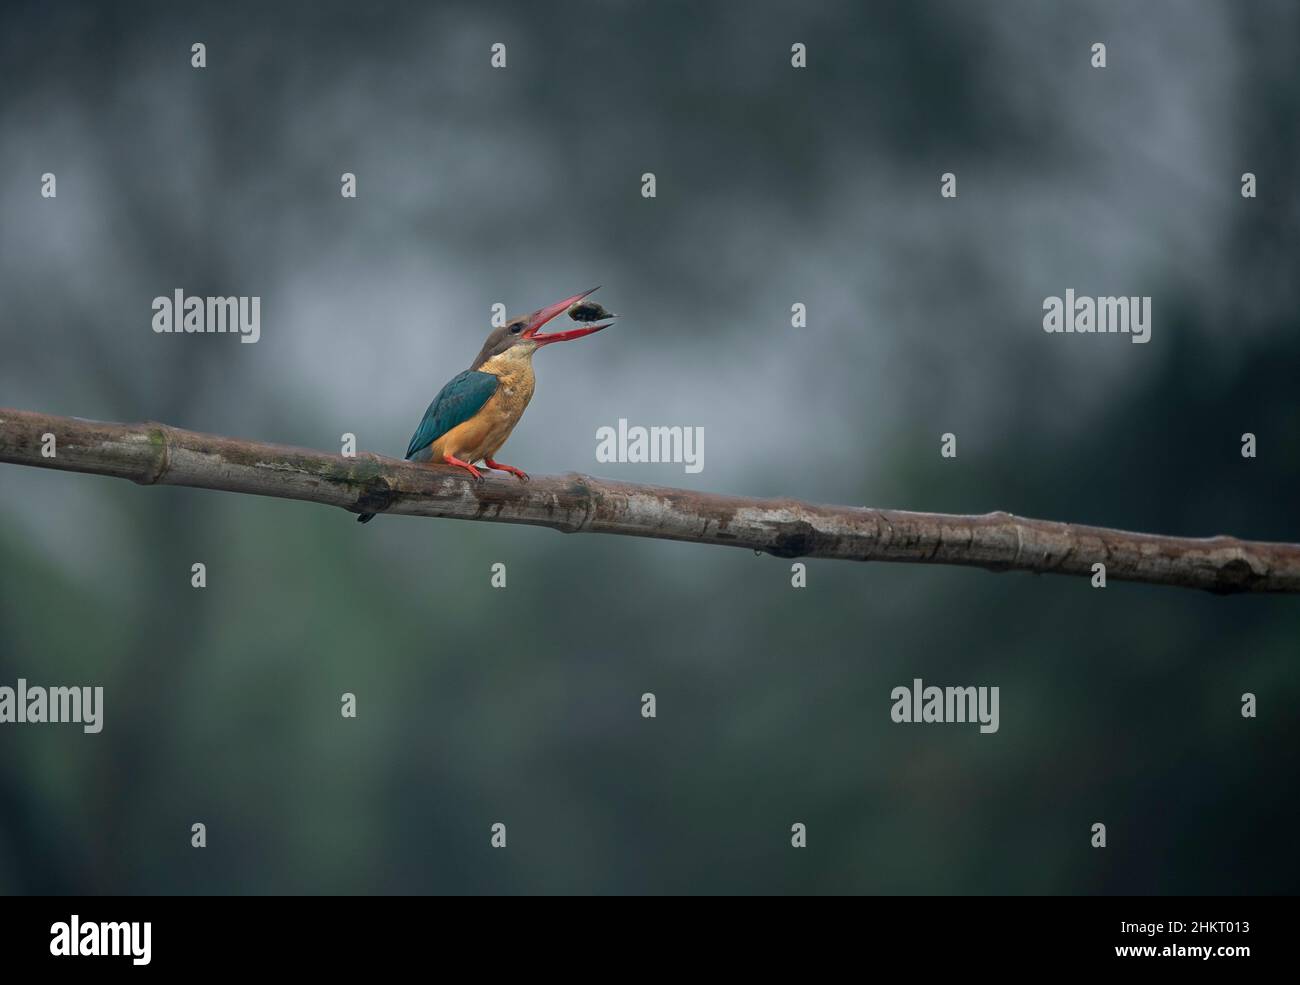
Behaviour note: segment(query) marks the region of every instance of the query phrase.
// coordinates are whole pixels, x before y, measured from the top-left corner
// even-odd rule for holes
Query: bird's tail
[[[373,513],[363,513],[358,515],[357,520],[358,522],[363,524],[368,522],[374,518],[377,514]]]

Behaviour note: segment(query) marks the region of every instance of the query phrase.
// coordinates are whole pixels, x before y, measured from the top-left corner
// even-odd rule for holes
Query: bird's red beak
[[[539,334],[541,327],[600,288],[594,288],[587,291],[554,303],[540,309],[529,316],[528,322],[522,333],[522,337],[535,342],[539,347],[547,344],[580,338],[597,332],[609,326],[613,322],[605,322],[553,333]]]

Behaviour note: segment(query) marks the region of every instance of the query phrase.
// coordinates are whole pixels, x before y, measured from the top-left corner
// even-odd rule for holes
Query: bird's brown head
[[[608,327],[612,322],[607,321],[553,333],[541,333],[540,329],[547,323],[599,289],[595,288],[544,307],[529,315],[513,318],[503,325],[493,329],[470,368],[476,370],[495,357],[507,354],[529,357],[540,347],[556,342],[567,341],[587,336]]]

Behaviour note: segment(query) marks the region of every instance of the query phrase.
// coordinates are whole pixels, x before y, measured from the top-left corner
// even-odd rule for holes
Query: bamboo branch
[[[155,423],[123,425],[0,408],[0,461],[131,479],[137,483],[179,485],[316,502],[353,511],[531,524],[567,532],[607,533],[748,548],[782,557],[930,563],[1089,576],[1095,563],[1105,564],[1106,578],[1203,589],[1215,592],[1300,592],[1300,545],[1244,541],[1224,536],[1202,539],[1161,536],[1017,517],[1003,512],[966,516],[810,504],[790,499],[758,499],[602,480],[573,473],[521,481],[493,476],[477,482],[458,469],[399,461],[364,452],[352,457],[199,433]],[[54,457],[43,455],[44,435],[54,435]]]

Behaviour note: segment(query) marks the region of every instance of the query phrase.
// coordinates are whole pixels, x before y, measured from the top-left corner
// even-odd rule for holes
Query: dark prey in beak
[[[593,301],[582,301],[569,308],[567,313],[571,320],[582,322],[591,322],[616,317],[616,315],[604,309],[602,305]]]

